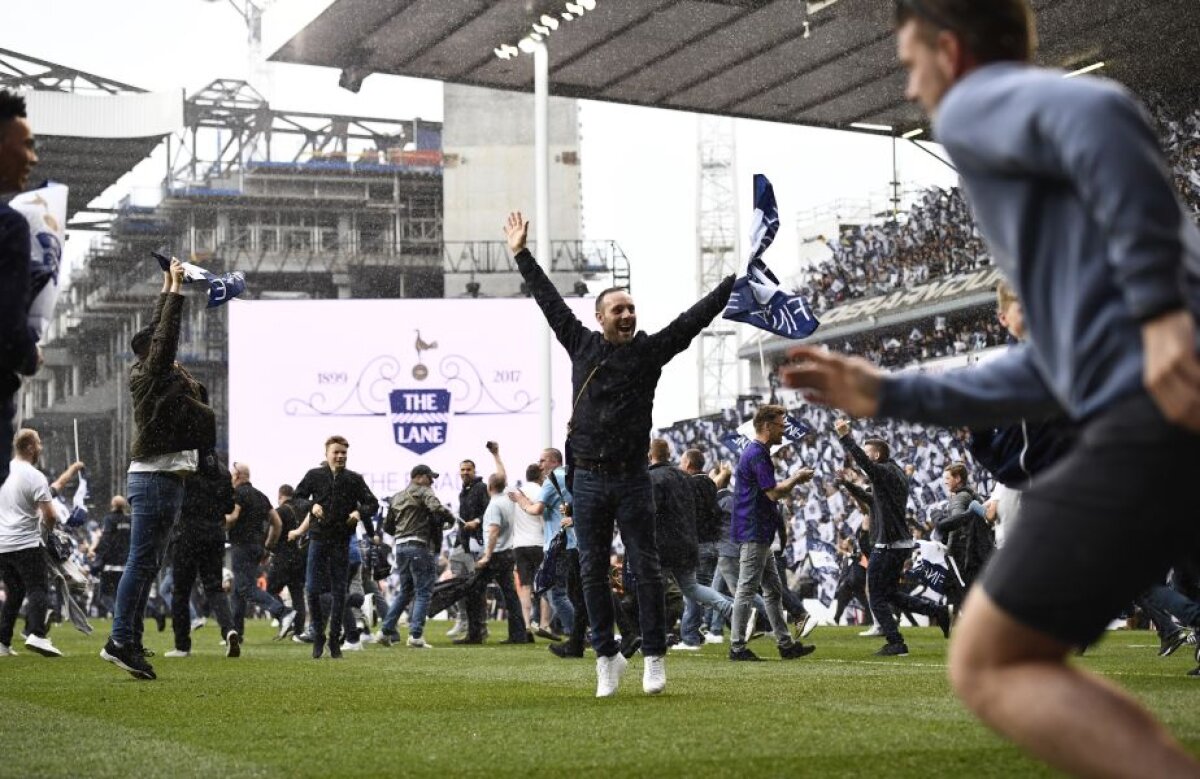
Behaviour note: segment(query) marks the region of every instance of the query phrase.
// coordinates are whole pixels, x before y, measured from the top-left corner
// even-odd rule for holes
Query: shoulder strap
[[[558,482],[557,477],[553,470],[549,474],[549,479],[552,485],[558,494],[560,501],[564,499],[563,492]]]
[[[570,416],[567,425],[568,430],[567,435],[570,436],[573,429],[573,425],[574,415],[584,392],[596,374],[609,358],[605,358],[598,363],[591,371],[580,388],[574,399]]]

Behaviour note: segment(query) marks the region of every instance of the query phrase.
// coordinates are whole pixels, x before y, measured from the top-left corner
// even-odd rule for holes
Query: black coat
[[[688,475],[672,464],[652,464],[649,469],[655,508],[655,534],[661,563],[664,568],[680,568],[694,570],[698,565],[698,545],[695,520],[694,488]]]
[[[368,487],[361,475],[348,469],[344,469],[335,475],[326,463],[307,472],[294,491],[294,498],[321,505],[325,517],[320,521],[314,516],[308,532],[313,539],[323,541],[347,541],[354,529],[347,522],[350,514],[357,511],[368,536],[374,535],[372,520],[378,508],[378,500]]]
[[[969,507],[972,501],[983,501],[971,488],[964,487],[953,494],[949,501],[947,516],[938,522],[937,528],[946,540],[948,551],[962,571],[974,573],[980,570],[994,549],[994,539],[993,532],[985,519],[972,512]]]
[[[701,543],[714,543],[721,540],[723,530],[728,530],[719,505],[716,485],[707,474],[701,473],[689,476],[689,482],[693,489],[697,541]]]

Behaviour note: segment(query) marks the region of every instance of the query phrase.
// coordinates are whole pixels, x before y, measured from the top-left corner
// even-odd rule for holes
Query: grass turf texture
[[[1037,776],[1050,774],[975,723],[951,696],[945,676],[945,642],[936,629],[908,629],[909,658],[872,658],[881,639],[858,637],[852,628],[819,628],[810,639],[819,649],[809,657],[781,663],[768,637],[750,644],[766,663],[729,663],[727,643],[667,657],[668,691],[654,698],[641,693],[641,656],[633,660],[615,699],[594,700],[594,655],[568,662],[550,655],[543,640],[533,646],[454,646],[443,636],[450,623],[432,622],[426,636],[438,647],[431,651],[369,645],[340,661],[312,660],[310,645],[274,641],[265,621],[253,621],[240,659],[226,659],[212,625],[196,632],[191,658],[167,659],[171,632],[145,634],[159,680],[141,683],[97,657],[109,625],[98,621],[92,638],[60,625],[52,635],[66,658],[39,658],[14,640],[19,657],[0,658],[0,776],[178,777],[305,776],[719,776]],[[1197,681],[1183,675],[1192,667],[1190,646],[1159,660],[1153,632],[1116,632],[1077,663],[1112,677],[1139,697],[1195,752],[1200,752],[1200,722],[1194,716]],[[503,624],[492,625],[492,643],[504,634]]]

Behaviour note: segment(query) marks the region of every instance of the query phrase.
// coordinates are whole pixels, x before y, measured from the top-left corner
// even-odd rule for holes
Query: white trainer
[[[682,651],[697,652],[701,650],[701,645],[695,644],[689,644],[681,641],[669,647],[669,651]]]
[[[666,684],[665,661],[664,656],[645,656],[644,661],[643,690],[646,694],[655,695],[662,693]]]
[[[30,634],[25,640],[25,647],[31,651],[46,657],[62,657],[62,652],[52,644],[49,638],[35,636]]]
[[[406,645],[411,648],[418,649],[433,649],[432,645],[428,644],[422,637],[414,637],[410,636],[406,641]]]
[[[16,651],[12,650],[10,646],[4,644],[0,644],[0,657],[4,657],[17,656],[18,654]]]
[[[169,658],[185,658],[190,657],[190,651],[186,650],[173,649],[164,653],[164,657]]]
[[[873,637],[882,635],[882,632],[879,628],[877,624],[873,624],[871,627],[866,630],[859,633],[858,636],[869,637]]]
[[[341,647],[343,651],[363,651],[363,647],[361,641],[345,641]]]
[[[620,681],[626,670],[628,663],[627,659],[619,652],[610,657],[598,657],[597,662],[597,675],[598,681],[596,697],[601,698],[610,697],[616,694]]]
[[[705,644],[723,644],[725,640],[722,634],[708,633],[705,637]]]

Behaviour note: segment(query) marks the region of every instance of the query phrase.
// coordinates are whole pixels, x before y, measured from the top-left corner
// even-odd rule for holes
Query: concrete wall
[[[448,243],[462,241],[503,240],[502,224],[508,210],[521,210],[532,221],[535,206],[533,144],[533,95],[450,84],[444,85],[444,121],[443,148],[445,156],[443,179],[444,240]],[[549,116],[551,167],[550,172],[551,240],[577,240],[581,238],[581,197],[577,106],[574,100],[551,97]],[[505,294],[510,284],[493,293],[486,275],[477,279],[487,294]],[[455,295],[462,290],[447,281],[447,295]]]

